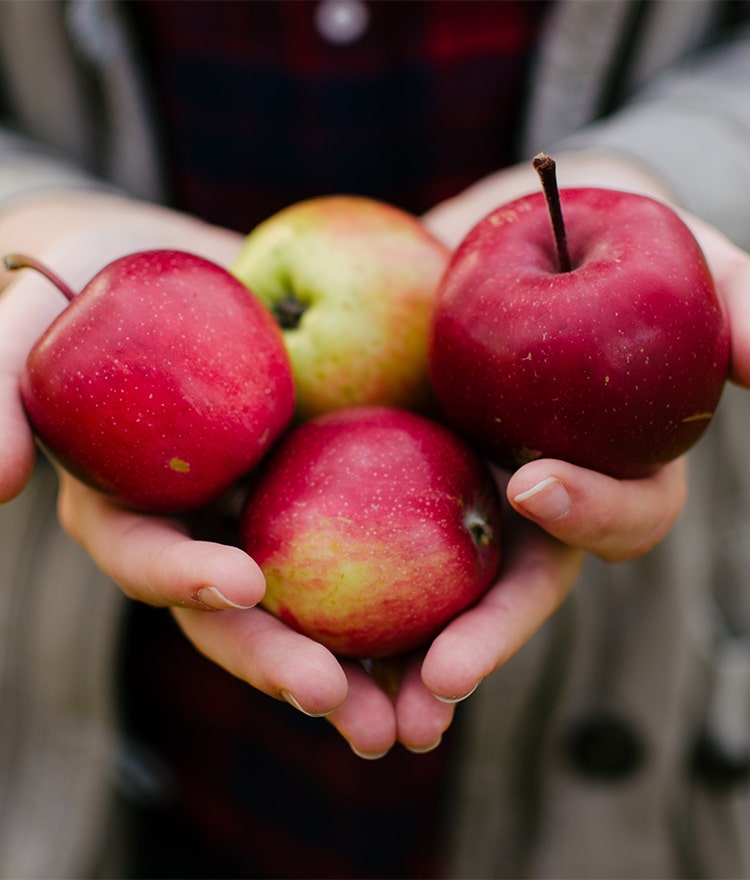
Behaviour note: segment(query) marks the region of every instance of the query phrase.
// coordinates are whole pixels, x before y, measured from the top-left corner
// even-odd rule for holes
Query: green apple
[[[295,378],[298,422],[330,411],[362,405],[387,405],[420,412],[431,412],[432,400],[427,354],[429,325],[435,293],[450,253],[413,215],[387,203],[359,196],[337,195],[310,199],[292,205],[271,216],[249,233],[231,271],[269,307],[281,327]]]

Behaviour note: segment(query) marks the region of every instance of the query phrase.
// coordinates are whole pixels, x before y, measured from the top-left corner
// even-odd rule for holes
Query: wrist
[[[451,247],[455,247],[475,224],[497,207],[533,192],[542,190],[530,156],[528,161],[493,173],[478,181],[456,196],[436,206],[423,217],[425,225]],[[557,166],[559,186],[565,188],[587,186],[629,190],[669,202],[674,201],[672,193],[663,181],[644,165],[626,156],[612,152],[585,150],[553,153]]]
[[[241,241],[241,235],[207,224],[199,219],[163,206],[112,193],[94,190],[60,190],[34,194],[9,204],[0,215],[0,258],[10,252],[25,252],[46,262],[74,288],[82,287],[99,269],[117,257],[140,250],[167,248],[190,251],[223,264],[233,260]],[[12,279],[6,271],[0,278],[0,289]]]
[[[65,264],[58,269],[75,272],[74,263],[86,263],[86,259],[71,261],[70,256],[81,251],[87,239],[91,241],[91,263],[98,263],[107,250],[116,248],[114,241],[108,248],[106,244],[107,230],[123,226],[123,219],[133,208],[129,199],[101,191],[77,190],[53,190],[31,194],[8,203],[0,214],[0,258],[10,252],[24,252],[39,258],[58,260],[62,259]],[[19,277],[2,269],[0,287]],[[86,277],[70,278],[69,283],[85,283]],[[81,265],[81,272],[85,275],[89,268]]]
[[[625,190],[635,192],[671,203],[676,201],[675,195],[663,179],[642,162],[624,153],[592,149],[567,152],[563,150],[555,154],[560,186],[568,188],[586,186]]]

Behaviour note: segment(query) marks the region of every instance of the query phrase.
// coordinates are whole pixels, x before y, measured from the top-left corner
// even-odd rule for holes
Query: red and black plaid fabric
[[[488,172],[516,160],[515,136],[523,102],[526,71],[546,4],[539,2],[490,0],[370,2],[367,32],[349,45],[331,45],[315,31],[313,1],[139,0],[130,7],[141,36],[161,123],[173,205],[243,233],[281,207],[303,198],[339,191],[383,198],[418,214]],[[167,612],[136,607],[123,654],[124,719],[132,735],[151,743],[167,766],[171,783],[166,800],[139,810],[139,877],[412,878],[440,876],[440,806],[449,791],[453,728],[438,751],[419,757],[397,746],[385,759],[370,763],[357,758],[325,720],[309,718],[234,679],[197,654],[177,630]]]
[[[452,728],[437,751],[415,756],[397,745],[386,757],[372,762],[359,759],[326,720],[306,717],[293,708],[260,693],[222,671],[190,647],[166,610],[133,606],[122,664],[125,726],[131,736],[158,756],[166,771],[163,790],[147,790],[153,800],[135,804],[134,877],[156,880],[240,878],[342,878],[433,878],[441,876],[441,811],[450,784],[450,764],[455,732]]]
[[[145,36],[162,121],[168,173],[175,205],[243,232],[281,207],[307,196],[344,192],[375,196],[419,213],[475,181],[480,176],[516,160],[515,138],[524,96],[525,77],[536,34],[547,4],[541,2],[490,0],[402,0],[368,3],[369,25],[361,38],[348,45],[333,45],[318,34],[313,20],[317,3],[306,0],[251,2],[215,0],[140,0],[134,5]]]

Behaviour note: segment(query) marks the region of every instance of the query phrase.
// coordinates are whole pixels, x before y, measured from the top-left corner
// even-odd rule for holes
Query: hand
[[[508,659],[558,606],[572,585],[583,555],[528,524],[510,552],[501,578],[476,607],[452,622],[436,639],[423,659],[416,655],[394,673],[393,664],[376,664],[372,675],[357,662],[340,662],[323,647],[292,631],[259,608],[246,609],[260,600],[265,585],[255,562],[234,547],[190,539],[185,523],[126,512],[67,475],[62,473],[59,508],[64,527],[131,598],[171,607],[183,631],[203,653],[248,683],[313,715],[326,715],[358,753],[372,757],[383,753],[398,740],[416,751],[431,749],[452,720],[454,701],[470,692],[481,679]],[[609,558],[626,558],[644,551],[665,534],[682,504],[685,489],[683,464],[678,462],[645,481],[620,482],[558,462],[537,462],[520,469],[508,482],[508,496],[519,511],[532,518],[531,504],[545,495],[544,488],[528,492],[555,475],[567,489],[571,504],[561,516],[537,517],[551,535]],[[30,250],[49,262],[73,285],[84,283],[106,260],[138,247],[183,246],[225,263],[235,251],[239,237],[150,206],[134,225],[132,237],[122,241],[123,224],[87,226],[81,242],[101,245],[100,257],[69,247],[77,225],[61,224],[70,233],[46,250],[15,242],[7,250]],[[0,305],[0,331],[8,333],[0,392],[0,439],[8,439],[0,469],[0,490],[5,500],[21,488],[26,476],[14,476],[25,456],[33,460],[33,446],[17,397],[17,378],[29,347],[63,303],[49,299],[56,293],[26,278],[15,279]],[[395,685],[382,687],[385,672]],[[134,220],[142,208],[135,206],[130,217]],[[7,242],[0,222],[0,244]],[[211,609],[226,609],[220,614],[206,613]]]
[[[483,679],[508,660],[560,605],[577,577],[584,554],[560,543],[526,522],[509,543],[509,553],[500,578],[475,607],[456,618],[436,638],[426,652],[375,662],[369,670],[356,661],[339,661],[325,648],[294,632],[260,609],[211,615],[180,609],[173,611],[183,630],[198,648],[229,671],[273,697],[283,698],[309,715],[325,715],[360,757],[371,759],[382,757],[397,741],[418,754],[434,749],[452,721],[456,702],[469,696]]]
[[[97,271],[114,258],[137,250],[164,247],[192,251],[222,264],[230,263],[240,246],[241,236],[158,206],[97,192],[74,192],[33,197],[0,215],[0,258],[11,252],[27,252],[43,261],[75,290],[80,289]],[[7,273],[0,268],[0,450],[0,503],[8,501],[24,489],[33,469],[36,452],[33,438],[24,414],[18,392],[18,381],[30,349],[67,302],[50,283],[34,272]]]
[[[470,695],[481,681],[510,658],[559,606],[576,580],[584,553],[561,544],[536,527],[512,514],[512,529],[500,578],[475,606],[452,621],[425,651],[407,657],[378,661],[366,667],[357,661],[336,659],[327,649],[290,629],[262,609],[212,614],[176,607],[173,612],[182,629],[197,648],[227,670],[272,697],[285,700],[308,715],[325,716],[362,758],[381,758],[397,741],[418,754],[435,748],[452,721],[456,702]]]
[[[669,533],[685,503],[687,492],[686,468],[684,458],[671,463],[645,479],[620,481],[553,459],[540,459],[517,469],[507,486],[508,500],[517,511],[565,543],[587,550],[610,562],[636,558],[656,546]],[[693,230],[703,249],[730,321],[732,342],[731,379],[750,388],[750,302],[746,294],[750,286],[750,257],[733,245],[715,229],[673,206]],[[429,227],[451,246],[456,246],[474,224],[499,205],[541,188],[530,161],[489,176],[456,197],[437,206],[423,218]],[[672,203],[669,190],[646,169],[613,154],[583,152],[556,156],[560,187],[597,186],[632,190]]]
[[[209,659],[271,697],[284,700],[309,715],[325,717],[363,757],[380,757],[398,741],[416,752],[434,748],[453,717],[455,701],[472,691],[479,681],[508,659],[556,609],[574,582],[584,554],[562,544],[511,512],[501,577],[476,606],[451,622],[425,652],[417,652],[404,660],[380,661],[367,670],[359,661],[337,659],[327,648],[297,633],[254,604],[262,600],[264,577],[252,559],[234,546],[192,539],[184,521],[129,512],[60,470],[59,516],[65,530],[90,553],[97,565],[134,600],[172,608],[173,615],[189,640]]]
[[[469,695],[484,676],[510,658],[560,604],[575,580],[583,556],[571,546],[586,549],[610,561],[636,558],[658,544],[672,527],[684,504],[687,492],[686,463],[684,456],[642,480],[620,481],[555,460],[537,460],[517,470],[507,482],[506,495],[513,508],[564,543],[557,544],[538,530],[526,534],[522,542],[511,544],[512,557],[502,577],[475,608],[455,620],[435,639],[420,668],[416,662],[406,672],[396,702],[399,737],[405,743],[429,742],[451,723],[450,706],[441,712],[431,695]],[[702,246],[730,321],[732,345],[730,380],[750,388],[750,257],[710,226],[693,217],[682,214]]]

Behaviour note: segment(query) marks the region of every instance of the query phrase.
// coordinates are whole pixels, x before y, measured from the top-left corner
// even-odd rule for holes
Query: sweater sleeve
[[[659,77],[636,94],[633,99],[614,114],[585,127],[554,145],[553,150],[598,149],[626,155],[654,171],[671,189],[682,206],[723,231],[740,247],[750,249],[750,164],[748,157],[750,137],[750,29],[745,29],[732,40]]]
[[[113,190],[113,186],[88,173],[76,164],[36,141],[26,138],[12,130],[0,128],[0,211],[19,197],[33,196],[37,192],[59,189],[82,189]]]

